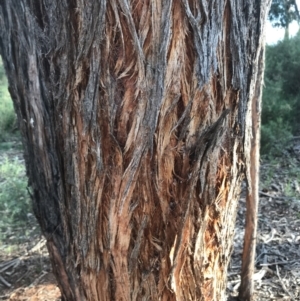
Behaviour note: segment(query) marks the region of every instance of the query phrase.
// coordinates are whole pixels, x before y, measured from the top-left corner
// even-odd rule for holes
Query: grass
[[[0,166],[0,213],[2,217],[0,221],[0,240],[5,240],[13,236],[16,230],[21,230],[22,234],[26,236],[26,229],[32,217],[31,208],[31,202],[27,190],[27,176],[26,178],[24,163],[17,158],[11,159],[5,157]]]
[[[294,156],[287,153],[285,156],[276,156],[278,157],[271,156],[272,159],[267,159],[262,156],[264,162],[261,169],[260,176],[260,186],[262,190],[268,192],[273,190],[272,183],[280,190],[274,192],[280,196],[286,197],[298,202],[300,201],[300,168],[298,159]]]

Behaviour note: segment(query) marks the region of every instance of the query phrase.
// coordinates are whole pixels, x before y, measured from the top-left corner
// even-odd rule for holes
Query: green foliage
[[[31,212],[31,202],[27,190],[27,177],[26,177],[24,164],[17,159],[11,160],[6,157],[0,165],[0,212],[1,216],[0,223],[0,240],[8,238],[17,229],[25,230],[29,218],[33,219]]]
[[[299,14],[298,6],[297,5],[296,0],[273,0],[271,6],[269,13],[269,19],[271,22],[273,26],[278,27],[287,28],[290,23],[295,20],[299,22],[300,17]]]
[[[262,133],[261,146],[262,154],[278,155],[284,147],[286,147],[292,135],[297,135],[300,127],[300,87],[299,83],[300,73],[300,32],[293,38],[284,40],[275,45],[267,46],[266,54],[265,84],[263,93],[262,116]]]
[[[261,135],[261,154],[268,154],[272,156],[276,156],[281,155],[283,150],[286,145],[288,145],[292,136],[289,126],[285,124],[282,118],[279,118],[275,120],[270,120],[267,125],[262,124]]]
[[[3,66],[1,60],[0,63],[0,141],[4,141],[6,137],[10,135],[14,128],[16,123],[16,117],[14,111],[13,104],[10,97],[7,87],[7,81],[5,75]]]

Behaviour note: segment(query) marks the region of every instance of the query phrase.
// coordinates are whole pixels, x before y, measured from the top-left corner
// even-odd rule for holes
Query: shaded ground
[[[294,142],[293,146],[283,153],[282,157],[273,162],[270,160],[264,160],[261,164],[261,184],[260,199],[258,217],[258,225],[255,274],[255,300],[300,300],[300,140]],[[240,282],[240,274],[243,243],[245,216],[245,199],[242,194],[238,210],[234,242],[234,249],[228,273],[228,296],[237,296]]]
[[[60,300],[60,293],[53,275],[50,270],[50,264],[47,252],[45,246],[45,242],[42,238],[35,246],[28,251],[26,249],[15,251],[7,255],[0,252],[0,300],[21,301],[25,301],[29,300],[34,301],[56,301]]]
[[[60,293],[53,276],[51,272],[50,263],[44,240],[41,235],[36,221],[31,213],[27,217],[26,227],[23,226],[25,222],[12,226],[11,224],[4,228],[2,222],[10,219],[2,215],[6,213],[0,212],[0,226],[0,300],[23,301],[53,301],[60,300]],[[0,164],[4,163],[7,159],[17,164],[24,165],[24,160],[22,154],[22,148],[20,142],[20,137],[14,136],[6,142],[0,142]],[[5,180],[0,172],[0,182]],[[20,175],[25,177],[25,172]],[[12,193],[11,196],[18,196]],[[14,190],[15,186],[10,188]]]
[[[258,241],[256,252],[255,291],[256,300],[300,300],[300,221],[299,217],[300,207],[300,201],[287,201],[262,197],[260,197]],[[245,200],[241,198],[241,205],[238,212],[238,217],[234,245],[234,250],[229,270],[228,293],[232,296],[237,296],[240,280],[240,276],[242,249],[244,230]]]
[[[255,291],[255,300],[300,300],[300,161],[300,140],[282,157],[273,162],[267,159],[262,162],[261,175],[261,191],[260,195],[258,243],[256,256]],[[0,300],[21,301],[60,301],[60,293],[52,274],[44,239],[35,232],[34,236],[19,244],[12,244],[8,242],[0,244]],[[245,206],[245,199],[242,195],[240,202],[237,215],[236,232],[234,242],[234,249],[230,266],[228,272],[228,296],[231,301],[237,296],[240,279],[240,271],[244,228]],[[12,150],[6,150],[7,155],[22,156],[20,151]],[[2,157],[0,152],[0,164]]]

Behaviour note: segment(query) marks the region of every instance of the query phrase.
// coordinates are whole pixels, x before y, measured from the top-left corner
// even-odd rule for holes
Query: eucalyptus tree
[[[300,15],[298,7],[296,0],[272,0],[272,2],[269,13],[269,19],[274,27],[281,27],[285,29],[285,38],[288,39],[289,37],[289,26],[293,21],[297,21],[299,25],[300,23]]]
[[[252,125],[260,99],[264,28],[269,1],[209,0],[144,0],[85,0],[1,0],[0,5],[0,48],[9,81],[9,88],[16,110],[25,150],[25,158],[35,213],[45,237],[54,271],[64,300],[225,300],[226,272],[230,258],[237,205],[241,183],[246,173],[249,184],[251,179],[250,157]]]

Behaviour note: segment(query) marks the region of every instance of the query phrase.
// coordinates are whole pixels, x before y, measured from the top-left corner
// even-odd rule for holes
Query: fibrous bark
[[[245,301],[255,300],[253,293],[254,287],[253,280],[255,259],[257,224],[257,218],[259,198],[259,174],[260,138],[261,116],[261,107],[262,87],[264,71],[264,63],[265,59],[264,54],[264,48],[261,48],[256,67],[257,68],[256,77],[255,86],[251,101],[252,106],[248,113],[251,115],[251,128],[250,159],[248,162],[248,178],[247,176],[248,183],[248,187],[246,199],[246,213],[245,234],[243,252],[241,278],[241,284],[239,292],[239,299]],[[270,5],[271,1],[268,1],[267,6],[265,7],[266,11]]]
[[[9,87],[15,106],[23,138],[28,175],[33,195],[34,210],[46,238],[51,260],[64,300],[225,300],[226,270],[230,257],[237,201],[244,172],[250,157],[251,101],[257,82],[257,67],[266,12],[260,1],[132,0],[91,1],[67,0],[1,0],[0,5],[0,47],[9,81]]]

